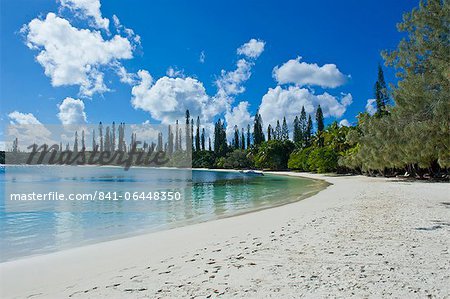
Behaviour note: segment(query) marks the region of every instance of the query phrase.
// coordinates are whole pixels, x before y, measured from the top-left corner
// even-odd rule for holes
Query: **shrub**
[[[308,160],[309,167],[311,171],[317,171],[318,173],[322,173],[336,171],[338,164],[338,155],[332,148],[328,147],[321,147],[319,148],[313,149],[309,155]]]
[[[251,159],[249,159],[245,151],[241,150],[237,149],[239,150],[235,150],[232,152],[227,154],[223,162],[223,168],[236,169],[242,169],[251,168],[253,163]]]
[[[293,142],[289,140],[270,140],[261,144],[255,157],[255,163],[256,167],[266,169],[279,170],[288,168],[288,163],[289,157],[295,146]]]
[[[308,160],[310,152],[311,154],[312,148],[310,147],[306,147],[308,148],[301,149],[293,152],[290,156],[288,163],[288,168],[294,170],[306,171],[310,171],[310,166]]]

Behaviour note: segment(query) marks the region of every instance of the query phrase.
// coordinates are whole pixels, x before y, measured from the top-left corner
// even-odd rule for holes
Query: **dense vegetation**
[[[237,127],[233,146],[226,145],[226,138],[214,138],[220,145],[215,147],[214,153],[210,154],[210,167],[246,168],[251,166],[263,169],[292,169],[306,171],[327,172],[331,171],[389,175],[404,174],[421,177],[425,175],[440,177],[447,175],[450,165],[450,135],[449,130],[450,82],[450,68],[449,21],[450,11],[448,1],[431,0],[420,3],[419,7],[404,15],[403,22],[398,25],[399,31],[406,32],[407,36],[400,42],[396,50],[382,53],[387,65],[396,68],[399,81],[396,86],[387,87],[381,66],[378,67],[378,78],[375,83],[374,94],[376,100],[377,110],[375,114],[362,113],[358,115],[358,124],[352,127],[341,127],[334,123],[325,128],[322,111],[319,105],[315,117],[315,134],[313,130],[311,115],[307,116],[303,108],[293,122],[292,142],[290,139],[286,119],[278,121],[275,128],[269,125],[265,135],[261,115],[256,114],[253,129],[253,143],[245,142],[244,138],[239,142],[239,131]],[[194,158],[194,166],[198,166],[198,161],[205,161]],[[219,120],[215,127],[224,126]]]
[[[215,124],[213,135],[206,140],[205,128],[201,128],[199,116],[195,122],[187,109],[184,126],[177,124],[168,128],[168,141],[164,145],[161,132],[157,144],[144,144],[141,150],[146,151],[154,150],[167,152],[176,163],[187,160],[192,156],[192,166],[199,168],[224,168],[243,169],[252,168],[278,170],[285,169],[319,172],[347,172],[374,175],[388,175],[407,174],[414,176],[448,177],[450,162],[449,110],[450,100],[450,47],[449,43],[450,11],[448,1],[428,0],[412,11],[404,15],[403,22],[398,25],[398,29],[407,34],[396,50],[382,53],[387,66],[396,68],[399,79],[397,85],[388,87],[385,81],[382,66],[378,65],[378,76],[373,88],[377,107],[375,115],[360,112],[356,126],[340,126],[335,122],[325,127],[323,113],[319,104],[314,116],[306,114],[304,107],[291,123],[285,118],[265,127],[261,116],[257,111],[253,124],[240,129],[235,125],[233,135],[227,137],[225,123],[219,119]],[[125,124],[119,124],[117,148],[114,122],[111,131],[107,126],[104,139],[102,123],[99,124],[100,150],[125,151],[133,146],[124,143]],[[93,131],[92,146],[98,145]],[[84,148],[84,132],[82,132],[81,147]],[[78,147],[77,136],[73,148]],[[134,133],[131,140],[137,140]]]

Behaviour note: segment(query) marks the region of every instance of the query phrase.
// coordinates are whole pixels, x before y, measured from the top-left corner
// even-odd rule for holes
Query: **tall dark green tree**
[[[232,143],[234,148],[237,149],[239,149],[240,145],[239,138],[240,135],[239,130],[236,124],[234,127],[234,134],[233,143]]]
[[[228,150],[228,148],[226,134],[224,124],[220,119],[216,122],[215,126],[214,137],[214,153],[219,157],[223,157],[226,153]]]
[[[282,129],[281,134],[281,140],[288,140],[289,138],[289,130],[287,124],[286,119],[287,118],[283,117]]]
[[[307,147],[311,145],[312,138],[312,134],[313,126],[311,114],[310,116],[309,114],[307,124],[305,132],[305,146]]]
[[[188,109],[187,108],[185,116],[186,120],[185,132],[186,140],[186,151],[189,153],[191,151],[192,147],[191,130],[190,119],[190,113]]]
[[[387,112],[387,107],[386,109],[389,99],[388,92],[384,76],[383,70],[380,64],[378,66],[378,73],[377,80],[374,87],[374,91],[375,95],[377,110],[376,115],[378,116],[382,116],[386,114]]]
[[[174,141],[174,135],[172,131],[172,127],[170,124],[168,127],[168,138],[167,149],[167,153],[170,155],[172,155],[173,151]]]
[[[190,130],[191,132],[190,131],[191,141],[191,150],[194,151],[194,120],[192,117],[191,120],[190,124],[191,124]]]
[[[299,120],[299,126],[301,134],[301,142],[303,147],[305,147],[307,144],[307,138],[306,133],[307,135],[307,130],[308,122],[306,112],[304,106],[302,106],[302,108]]]
[[[100,152],[103,152],[103,144],[104,146],[103,137],[103,126],[101,121],[100,120],[98,128],[99,132],[100,144]]]
[[[200,119],[198,115],[196,125],[196,132],[195,143],[195,147],[196,151],[200,151]]]
[[[244,150],[245,150],[245,145],[246,143],[244,129],[243,127],[241,130],[241,149]]]
[[[318,132],[322,132],[324,129],[324,118],[322,109],[320,105],[319,104],[316,113],[317,130]]]
[[[273,139],[273,130],[271,125],[269,123],[267,130],[267,140],[269,141]]]
[[[296,116],[293,123],[293,139],[294,143],[300,143],[302,140],[302,133],[300,129],[300,122],[298,116]]]
[[[277,120],[274,136],[274,139],[277,140],[281,140],[282,130],[281,131],[281,126],[279,120]]]
[[[263,123],[262,118],[258,111],[257,110],[254,120],[253,140],[255,146],[261,145],[260,144],[265,141],[265,137],[263,131]]]
[[[205,128],[202,128],[201,139],[201,147],[202,151],[205,151]]]
[[[182,146],[179,143],[179,139],[178,135],[179,131],[179,127],[178,120],[176,120],[175,133],[175,143],[174,148],[175,146],[175,152],[177,152],[178,151],[180,146]],[[120,127],[119,128],[120,130]]]
[[[248,124],[247,127],[247,149],[250,149],[251,145],[251,137],[250,128],[250,124]]]
[[[86,131],[82,130],[81,145],[82,151],[85,151],[86,147],[85,142],[85,132]]]

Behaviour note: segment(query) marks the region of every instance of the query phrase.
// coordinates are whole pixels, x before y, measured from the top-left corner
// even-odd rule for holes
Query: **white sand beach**
[[[333,185],[315,195],[299,202],[252,213],[124,239],[116,240],[0,264],[1,298],[244,298],[312,298],[335,297],[379,298],[384,297],[419,298],[450,298],[450,185],[446,183],[412,182],[381,178],[369,178],[361,176],[330,176],[288,173],[327,180]]]

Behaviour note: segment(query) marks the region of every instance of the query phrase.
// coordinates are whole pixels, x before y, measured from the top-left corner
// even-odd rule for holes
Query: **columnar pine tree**
[[[250,128],[250,124],[248,124],[247,127],[247,149],[250,149],[251,143],[251,137]]]
[[[377,110],[376,114],[379,118],[387,113],[386,105],[387,107],[389,97],[385,81],[384,76],[383,70],[380,64],[378,66],[378,73],[377,80],[374,87]]]
[[[264,142],[265,138],[263,131],[263,123],[262,118],[258,111],[257,111],[254,119],[254,123],[253,138],[254,145],[258,146],[259,145],[263,142]]]
[[[110,129],[108,125],[106,128],[105,134],[104,147],[105,152],[106,151],[108,152],[112,151],[110,149]]]
[[[204,151],[205,151],[205,128],[202,128],[201,139],[201,150]]]
[[[307,147],[311,145],[312,137],[312,133],[313,127],[312,118],[310,114],[308,117],[308,119],[305,134],[305,146]]]
[[[179,127],[178,120],[176,120],[175,131],[175,152],[179,151],[180,150],[179,135],[178,136],[179,132]]]
[[[245,146],[246,142],[245,141],[245,137],[244,128],[242,128],[241,131],[241,149],[244,150],[245,150]]]
[[[191,148],[192,152],[194,149],[194,120],[195,119],[191,118],[191,123],[190,121],[191,125],[190,129],[191,133],[190,131],[191,141]]]
[[[74,152],[78,152],[78,135],[77,131],[75,131],[74,144],[73,150]]]
[[[294,143],[300,143],[302,140],[302,134],[300,130],[300,122],[298,116],[296,116],[293,123],[293,139]]]
[[[288,140],[289,138],[289,130],[287,124],[286,119],[287,118],[283,117],[283,121],[281,135],[281,139],[284,140]]]
[[[111,136],[112,140],[111,145],[112,146],[111,150],[114,151],[116,150],[116,128],[115,123],[113,120],[112,127],[112,138]]]
[[[174,136],[173,134],[171,125],[169,125],[168,128],[168,138],[167,149],[167,153],[170,155],[172,155],[173,151],[174,141]]]
[[[234,148],[237,149],[239,149],[240,146],[239,137],[240,136],[238,127],[237,126],[236,124],[234,127],[234,134],[233,143],[232,143]]]
[[[99,124],[98,131],[99,129],[100,147],[100,152],[103,152],[103,126],[101,121]]]
[[[185,114],[186,122],[185,130],[186,146],[186,150],[188,153],[189,154],[192,148],[191,137],[191,133],[190,135],[191,130],[190,121],[190,114],[189,110],[186,110],[186,116]]]
[[[85,151],[86,150],[85,139],[85,132],[86,131],[82,130],[82,134],[81,141],[82,151]]]
[[[224,126],[224,124],[220,119],[216,122],[215,126],[214,135],[214,151],[216,155],[220,157],[224,156],[227,151],[228,147],[227,143],[226,132]]]
[[[305,109],[303,105],[302,108],[299,120],[299,129],[301,133],[301,142],[303,147],[305,147],[307,144],[307,138],[306,133],[307,135],[307,130],[308,122]],[[310,131],[311,133],[311,130]]]
[[[320,105],[319,104],[316,113],[317,131],[319,132],[323,132],[324,128],[324,118],[322,109]]]
[[[198,115],[197,119],[196,128],[196,132],[195,147],[196,151],[200,151],[200,119]]]
[[[269,123],[267,130],[267,137],[268,135],[267,139],[268,141],[272,140],[273,136],[273,130],[270,124]]]
[[[95,129],[93,129],[92,132],[92,151],[95,151],[97,146],[96,141],[95,133]],[[62,143],[61,145],[61,151],[62,149]]]
[[[274,138],[276,140],[281,140],[282,133],[281,126],[279,120],[277,120],[275,131]]]
[[[179,149],[181,152],[182,148],[182,130],[183,129],[179,128],[179,132],[178,134],[179,140],[178,145],[179,143]]]

